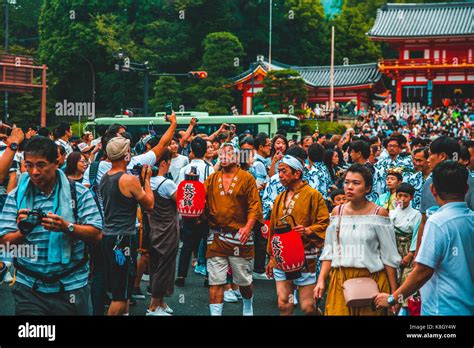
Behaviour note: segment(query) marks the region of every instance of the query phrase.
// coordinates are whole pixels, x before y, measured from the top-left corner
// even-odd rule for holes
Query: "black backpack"
[[[100,161],[95,161],[90,165],[89,172],[89,177],[90,187],[89,189],[95,201],[102,219],[102,222],[104,222],[103,206],[98,183],[97,180],[98,171],[100,163]]]

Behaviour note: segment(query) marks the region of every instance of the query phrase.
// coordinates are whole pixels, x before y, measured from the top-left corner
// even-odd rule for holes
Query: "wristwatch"
[[[73,233],[74,231],[74,225],[73,223],[69,223],[67,227],[67,229],[69,233]]]
[[[390,307],[395,305],[397,301],[396,300],[393,296],[392,294],[390,295],[389,296],[387,300],[388,304]]]
[[[17,151],[19,146],[19,144],[15,142],[11,142],[13,143],[10,143],[8,147],[13,151]]]

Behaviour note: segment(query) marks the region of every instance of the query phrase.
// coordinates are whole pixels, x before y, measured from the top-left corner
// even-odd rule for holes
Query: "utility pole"
[[[270,0],[270,9],[269,28],[269,70],[268,68],[269,72],[271,70],[272,54],[272,6],[272,0]]]
[[[335,82],[334,73],[334,49],[335,33],[335,29],[333,25],[332,27],[332,31],[331,52],[331,58],[330,79],[330,99],[329,103],[330,111],[330,119],[332,123],[334,120],[334,86]]]

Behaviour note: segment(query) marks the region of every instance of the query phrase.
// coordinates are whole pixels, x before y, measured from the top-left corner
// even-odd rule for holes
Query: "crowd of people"
[[[308,315],[474,315],[474,144],[468,109],[423,109],[410,112],[388,113],[383,109],[360,115],[354,126],[341,135],[316,132],[298,139],[288,139],[284,128],[272,137],[265,133],[237,135],[235,126],[224,124],[213,134],[195,134],[196,119],[192,119],[187,130],[177,131],[176,115],[165,116],[170,126],[163,135],[147,132],[135,143],[124,125],[116,124],[99,131],[96,140],[90,132],[74,139],[70,124],[62,123],[53,131],[32,125],[24,132],[19,128],[2,125],[0,149],[0,244],[25,244],[37,249],[36,261],[18,254],[12,259],[0,254],[0,281],[11,282],[17,315],[129,315],[129,306],[145,298],[141,280],[150,278],[146,291],[151,297],[146,316],[169,316],[174,313],[165,300],[179,287],[185,287],[190,265],[203,279],[203,286],[209,289],[209,315],[222,315],[225,302],[243,302],[243,315],[253,315],[253,297],[265,295],[253,290],[254,279],[275,281],[278,311],[283,315],[293,315],[296,303]],[[275,236],[281,224],[288,224],[300,237],[304,251],[304,262],[296,273],[285,269]],[[205,187],[205,207],[200,217],[181,217],[176,204],[180,183],[193,177]],[[348,294],[351,280],[360,278],[378,291],[365,301],[351,301]]]

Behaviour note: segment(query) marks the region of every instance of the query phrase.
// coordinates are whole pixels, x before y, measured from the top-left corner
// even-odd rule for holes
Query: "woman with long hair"
[[[327,168],[330,174],[332,181],[332,185],[336,185],[337,178],[336,173],[336,168],[338,167],[339,161],[339,156],[337,152],[333,149],[326,149],[324,153],[323,162]]]
[[[277,163],[282,159],[286,152],[289,146],[288,145],[288,141],[286,137],[280,134],[278,134],[273,137],[272,141],[271,152],[270,151],[271,164],[269,172],[269,177],[273,176],[276,172]]]
[[[376,310],[374,306],[367,306],[359,307],[347,305],[344,291],[344,282],[350,279],[368,277],[374,280],[380,292],[385,293],[391,293],[397,289],[397,272],[401,259],[396,246],[395,231],[388,215],[388,211],[367,200],[366,195],[371,191],[373,178],[369,169],[361,164],[354,164],[347,170],[344,181],[344,191],[348,202],[335,208],[332,213],[329,227],[327,228],[324,249],[320,258],[322,265],[319,277],[314,292],[314,297],[318,299],[322,298],[325,288],[326,279],[330,276],[325,311],[327,315],[388,315],[385,310]]]
[[[82,183],[83,179],[84,172],[85,172],[88,166],[88,162],[84,155],[81,152],[75,151],[68,156],[66,163],[65,173],[68,178],[77,182]]]

